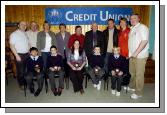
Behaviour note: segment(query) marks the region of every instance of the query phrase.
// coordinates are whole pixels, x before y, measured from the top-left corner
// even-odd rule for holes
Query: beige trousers
[[[143,91],[144,83],[144,79],[145,67],[147,59],[148,58],[141,58],[143,59],[137,58],[130,58],[129,63],[129,71],[131,75],[131,79],[130,82],[129,87],[135,89],[135,91],[136,89],[135,94],[140,95],[142,95]]]

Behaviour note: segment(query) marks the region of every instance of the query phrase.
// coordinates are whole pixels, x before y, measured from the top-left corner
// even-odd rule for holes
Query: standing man
[[[86,53],[87,59],[88,57],[88,62],[90,61],[90,57],[93,52],[94,46],[98,46],[97,45],[100,47],[101,53],[103,56],[104,46],[103,34],[102,32],[98,30],[98,25],[95,23],[93,23],[91,27],[92,30],[91,30],[87,32],[86,32],[85,36],[84,45],[84,49]]]
[[[37,47],[39,51],[39,53],[41,53],[43,59],[45,72],[46,68],[47,60],[48,56],[50,56],[50,47],[53,45],[57,46],[56,45],[56,40],[54,32],[50,31],[50,27],[51,27],[49,23],[46,21],[45,21],[43,25],[43,29],[45,30],[39,32],[37,35]]]
[[[144,84],[144,80],[145,66],[148,56],[149,52],[148,54],[149,45],[148,41],[149,37],[149,31],[147,27],[143,24],[140,23],[140,18],[138,14],[132,14],[130,18],[131,25],[132,25],[129,35],[128,48],[129,46],[129,55],[130,59],[129,64],[129,70],[132,77],[131,76],[131,80],[129,86],[130,87],[129,90],[131,90],[135,91],[131,96],[132,99],[137,99],[141,97],[142,97],[142,93]]]
[[[9,40],[10,46],[10,47],[13,53],[16,58],[17,74],[17,78],[20,89],[23,89],[24,81],[25,65],[26,58],[28,57],[28,54],[30,46],[29,43],[28,38],[25,31],[27,27],[27,25],[25,21],[21,21],[20,23],[19,21],[18,28],[18,29],[12,33],[11,32],[10,38],[10,42]]]
[[[37,38],[38,30],[38,26],[36,22],[32,21],[30,25],[30,30],[26,31],[29,41],[31,47],[37,47],[36,42],[37,44]]]
[[[67,57],[69,50],[68,46],[68,42],[70,37],[70,33],[66,31],[66,25],[63,23],[62,22],[59,26],[60,33],[59,31],[56,35],[56,40],[58,51],[62,56],[63,57],[64,67],[66,75],[67,77],[69,72],[68,72]]]
[[[117,28],[115,27],[115,23],[114,19],[108,19],[108,25],[107,29],[103,31],[104,37],[104,49],[105,63],[105,69],[108,74],[108,58],[109,56],[112,52],[113,47],[118,47],[118,36],[119,32]]]

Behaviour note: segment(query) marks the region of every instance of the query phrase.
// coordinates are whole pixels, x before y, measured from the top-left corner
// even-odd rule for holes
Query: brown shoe
[[[81,95],[85,92],[84,91],[82,88],[80,91]]]
[[[24,86],[22,85],[19,86],[20,90],[24,90]]]

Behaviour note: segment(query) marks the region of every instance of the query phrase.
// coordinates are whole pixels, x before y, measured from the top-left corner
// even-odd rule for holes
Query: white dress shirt
[[[74,59],[77,60],[79,59],[79,51],[78,50],[74,50]]]

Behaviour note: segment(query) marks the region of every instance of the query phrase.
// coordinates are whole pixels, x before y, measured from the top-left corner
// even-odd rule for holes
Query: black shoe
[[[55,97],[56,96],[57,96],[58,93],[56,87],[53,93]]]
[[[16,79],[17,78],[14,74],[13,78]]]
[[[34,95],[36,97],[40,94],[41,90],[39,89],[38,88]]]
[[[58,96],[56,95],[58,94],[56,90],[54,93],[53,91],[54,96]]]
[[[30,93],[34,94],[35,91],[34,88],[30,88]]]
[[[62,89],[60,87],[58,90],[58,95],[59,97],[62,93]]]

